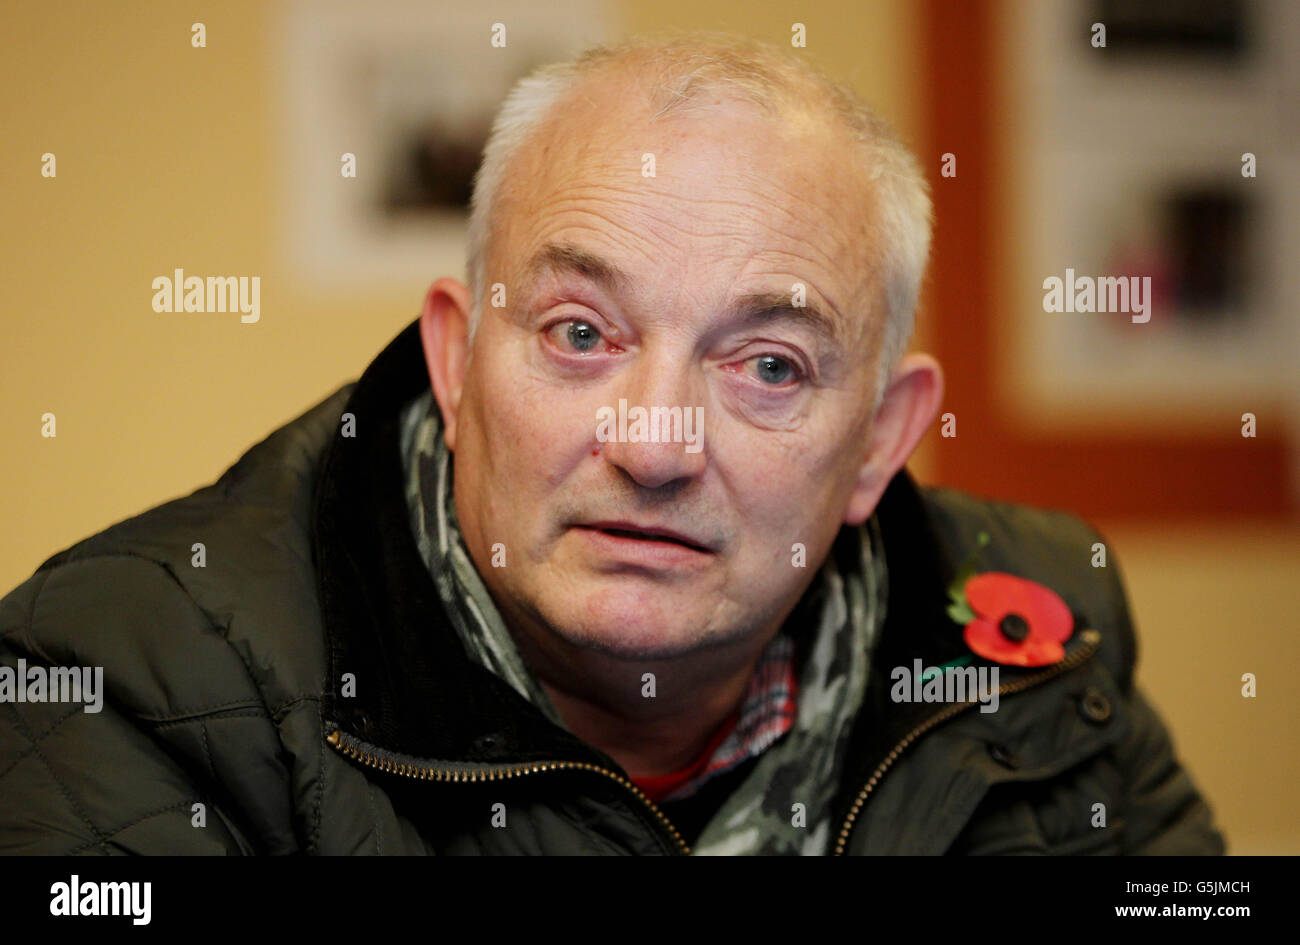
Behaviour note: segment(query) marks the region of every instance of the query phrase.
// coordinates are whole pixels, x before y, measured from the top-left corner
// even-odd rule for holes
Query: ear
[[[444,426],[444,438],[448,449],[455,451],[458,413],[468,357],[468,335],[471,301],[470,292],[462,283],[450,278],[441,278],[432,283],[427,293],[420,319],[420,332],[432,389],[440,409]]]
[[[845,524],[859,525],[870,517],[889,482],[904,464],[936,417],[942,400],[944,385],[942,369],[933,356],[918,352],[905,355],[892,375],[872,422],[867,453],[850,498],[845,518]]]

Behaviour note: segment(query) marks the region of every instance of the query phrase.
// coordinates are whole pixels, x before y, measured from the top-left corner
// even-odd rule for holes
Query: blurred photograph
[[[244,0],[207,11],[142,1],[117,8],[81,3],[6,11],[9,211],[4,434],[9,450],[0,623],[0,856],[1270,856],[1300,853],[1300,822],[1290,801],[1298,732],[1279,695],[1300,657],[1292,616],[1300,548],[1299,384],[1300,6],[1276,0],[705,3],[563,0],[556,5]],[[1150,905],[1249,916],[1250,884],[1196,869],[1129,873],[1096,897],[1105,912]],[[89,873],[58,872],[42,913],[151,917],[148,882],[111,896]]]

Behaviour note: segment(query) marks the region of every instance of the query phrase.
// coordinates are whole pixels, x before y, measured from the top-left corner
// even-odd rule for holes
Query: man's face
[[[615,82],[586,86],[511,165],[485,282],[505,284],[505,307],[483,301],[454,433],[456,503],[467,546],[511,626],[541,627],[571,644],[636,659],[667,658],[775,630],[806,589],[841,525],[867,450],[881,311],[872,272],[871,201],[852,168],[849,144],[808,117],[792,111],[777,122],[735,101],[651,122]],[[638,408],[675,408],[685,423],[620,431],[620,401],[633,422]],[[676,442],[646,441],[653,431],[677,437]],[[492,566],[496,543],[505,550],[504,566]]]

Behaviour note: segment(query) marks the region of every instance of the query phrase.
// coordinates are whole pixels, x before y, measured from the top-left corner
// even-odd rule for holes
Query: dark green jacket
[[[429,384],[414,323],[351,384],[255,446],[213,485],[124,521],[54,556],[0,602],[0,665],[104,666],[105,705],[97,714],[76,703],[0,703],[0,851],[11,853],[534,853],[651,854],[687,852],[674,827],[632,785],[614,760],[552,724],[503,682],[466,659],[413,540],[404,501],[398,446],[397,410]],[[1116,566],[1090,567],[1096,533],[1073,516],[975,499],[950,490],[922,489],[900,472],[877,508],[890,576],[887,611],[841,792],[832,847],[852,854],[1129,853],[1223,853],[1209,808],[1175,758],[1166,728],[1134,684],[1135,640]],[[960,628],[945,615],[945,586],[982,529],[991,535],[980,569],[1014,572],[1052,587],[1069,603],[1077,623],[1063,664],[1036,670],[1002,669],[999,710],[981,714],[975,704],[894,703],[889,697],[891,667],[941,664],[967,654]],[[356,677],[355,696],[339,693],[345,672]],[[505,804],[507,827],[492,825],[496,804]],[[342,435],[345,414],[355,419],[355,436]],[[1093,826],[1102,803],[1106,827]]]

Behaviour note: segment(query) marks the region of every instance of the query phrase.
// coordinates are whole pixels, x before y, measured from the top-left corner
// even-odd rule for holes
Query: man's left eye
[[[751,359],[757,377],[766,384],[773,386],[778,386],[786,383],[791,380],[799,380],[800,372],[796,365],[788,359],[775,355],[767,354]]]

